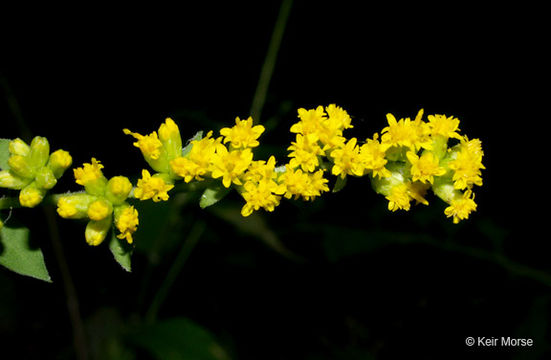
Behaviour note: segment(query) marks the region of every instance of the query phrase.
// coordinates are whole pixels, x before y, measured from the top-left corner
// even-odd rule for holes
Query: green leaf
[[[338,176],[336,180],[335,184],[332,190],[333,193],[337,193],[338,192],[344,188],[347,182],[347,177],[346,177],[343,179],[342,177]]]
[[[113,229],[111,238],[109,243],[109,247],[115,259],[124,270],[131,272],[131,257],[133,250],[133,246],[127,243],[127,241],[123,239],[119,239],[116,237],[114,229]]]
[[[8,163],[9,155],[10,157],[9,150],[9,144],[11,140],[9,139],[0,139],[0,169],[5,170],[9,169]]]
[[[212,185],[206,189],[201,196],[199,205],[203,209],[212,205],[216,203],[226,196],[229,192],[231,188],[226,188],[221,185],[217,184],[216,185]]]
[[[23,227],[19,228],[12,228],[5,225],[0,231],[0,264],[13,271],[19,274],[29,276],[44,281],[51,282],[51,278],[47,270],[42,252],[39,248],[31,246],[29,239],[29,229]]]
[[[164,360],[228,360],[230,359],[226,352],[217,342],[212,334],[204,328],[186,318],[172,318],[146,326],[131,334],[126,339],[137,347],[147,350],[155,359]]]
[[[191,143],[192,141],[197,140],[201,140],[203,136],[203,131],[198,131],[193,137],[188,140],[186,145],[183,147],[182,152],[182,156],[186,156],[192,150],[190,149],[194,146]]]

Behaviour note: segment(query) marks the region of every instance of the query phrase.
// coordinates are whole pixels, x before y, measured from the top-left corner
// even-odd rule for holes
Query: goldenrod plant
[[[35,207],[45,201],[54,204],[60,218],[87,220],[84,237],[88,245],[99,246],[111,233],[110,247],[116,258],[127,270],[135,232],[140,224],[138,211],[131,202],[151,200],[155,203],[166,201],[176,192],[203,191],[200,202],[202,209],[222,199],[232,189],[245,200],[240,213],[244,218],[259,210],[271,212],[285,199],[312,201],[325,194],[343,189],[348,177],[366,178],[375,192],[385,197],[390,211],[410,211],[412,203],[429,205],[429,190],[448,204],[443,213],[455,223],[467,219],[476,209],[474,187],[482,185],[483,153],[481,141],[459,133],[460,121],[456,117],[438,114],[425,116],[422,108],[413,119],[408,117],[397,120],[393,114],[387,114],[388,126],[366,138],[346,137],[346,130],[353,127],[352,117],[342,107],[332,104],[311,109],[298,108],[298,121],[291,125],[287,159],[278,161],[274,156],[258,160],[255,153],[265,129],[263,125],[255,125],[251,117],[244,119],[236,118],[234,126],[222,128],[216,136],[213,131],[199,132],[184,144],[178,125],[168,117],[156,131],[143,135],[125,128],[122,133],[132,136],[148,167],[141,170],[141,176],[134,185],[128,177],[120,175],[107,178],[103,173],[104,166],[96,158],[73,169],[74,180],[85,189],[78,192],[47,195],[72,163],[71,155],[65,149],[50,153],[49,141],[43,137],[35,137],[29,145],[20,139],[3,140],[0,187],[19,192],[17,197],[0,198],[0,210],[9,210],[19,207]],[[1,218],[0,226],[9,225],[8,220]]]

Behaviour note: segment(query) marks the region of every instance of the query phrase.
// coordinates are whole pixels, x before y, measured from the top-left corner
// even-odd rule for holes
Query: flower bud
[[[41,168],[40,168],[35,176],[35,182],[38,187],[48,190],[52,188],[56,185],[57,181],[57,180],[53,173],[51,169],[47,167],[43,167]]]
[[[166,150],[167,154],[169,160],[181,155],[182,151],[182,142],[181,137],[178,126],[176,124],[171,118],[167,118],[164,123],[160,125],[158,132],[160,140]]]
[[[37,206],[43,199],[46,193],[45,189],[38,188],[34,182],[21,189],[19,196],[19,201],[22,206],[31,208]]]
[[[58,200],[57,207],[57,212],[61,217],[69,219],[80,219],[88,217],[88,209],[91,203],[97,200],[97,197],[83,193],[78,194],[74,194],[63,196]]]
[[[132,185],[130,181],[127,177],[121,176],[115,176],[110,179],[107,184],[107,188],[105,194],[106,198],[110,201],[115,205],[120,205],[126,200],[132,189]]]
[[[39,168],[45,166],[49,158],[50,152],[50,148],[48,140],[44,137],[36,136],[32,141],[30,147],[29,157],[30,165],[34,168]]]
[[[63,150],[57,150],[51,154],[48,162],[48,166],[52,171],[57,180],[62,176],[66,169],[70,167],[72,163],[72,157],[67,151]]]
[[[91,220],[98,221],[102,220],[109,216],[113,212],[113,208],[110,202],[104,199],[98,199],[90,204],[87,213],[88,216]]]
[[[15,175],[10,171],[5,170],[0,171],[0,187],[10,189],[19,190],[23,188],[33,181],[30,179],[23,178],[19,176]]]
[[[96,246],[102,243],[111,229],[112,221],[112,216],[109,216],[104,219],[97,221],[92,220],[88,222],[85,232],[86,241],[89,245]]]
[[[13,155],[17,155],[26,156],[28,155],[30,151],[30,147],[22,140],[19,138],[17,138],[9,142],[9,153]]]
[[[8,160],[8,165],[13,173],[21,177],[30,179],[34,178],[34,170],[29,160],[29,157],[25,157],[20,155],[11,155]]]

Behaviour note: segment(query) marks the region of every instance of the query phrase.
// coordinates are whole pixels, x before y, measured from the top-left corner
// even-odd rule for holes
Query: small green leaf
[[[216,203],[226,196],[229,192],[231,188],[226,188],[221,185],[216,184],[216,185],[213,184],[205,190],[201,196],[199,205],[203,209],[212,205]]]
[[[165,360],[228,360],[230,359],[226,352],[217,342],[214,336],[206,329],[186,318],[172,318],[151,325],[147,325],[132,334],[128,335],[127,340],[135,346],[146,350],[152,355],[154,359]]]
[[[44,281],[51,282],[51,278],[47,270],[42,252],[39,248],[35,248],[30,245],[29,238],[29,229],[24,227],[18,228],[11,228],[5,225],[0,231],[0,264],[13,271],[19,274],[29,276]]]
[[[118,239],[115,234],[115,232],[113,229],[111,238],[109,243],[109,247],[113,255],[115,260],[119,263],[124,270],[131,272],[131,257],[133,250],[133,245],[129,244],[123,239]]]
[[[189,139],[184,147],[183,146],[182,152],[182,156],[186,156],[190,152],[193,145],[191,143],[192,141],[197,140],[201,140],[203,136],[203,131],[198,131],[193,137]]]
[[[10,139],[0,139],[0,169],[4,170],[8,170],[9,168],[8,164],[8,160],[10,156],[9,151],[9,145],[11,141]]]
[[[347,177],[346,177],[343,179],[342,177],[338,176],[336,180],[335,184],[332,190],[333,193],[337,193],[338,192],[344,188],[347,182]]]

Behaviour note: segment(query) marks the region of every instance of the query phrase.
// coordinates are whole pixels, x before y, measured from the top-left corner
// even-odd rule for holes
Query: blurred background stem
[[[193,225],[187,237],[183,243],[177,255],[164,280],[156,293],[150,306],[146,313],[145,317],[146,323],[154,323],[160,308],[168,295],[171,288],[180,273],[183,266],[189,257],[192,251],[205,230],[206,224],[204,220],[198,220],[193,223]]]
[[[261,70],[257,86],[254,95],[250,112],[251,117],[256,124],[260,122],[261,113],[265,102],[268,89],[273,73],[283,35],[287,22],[293,1],[294,0],[283,0],[279,12],[272,34],[265,59]]]

